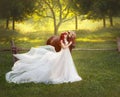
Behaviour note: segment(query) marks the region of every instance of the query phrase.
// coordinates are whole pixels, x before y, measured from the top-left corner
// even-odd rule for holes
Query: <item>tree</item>
[[[1,13],[0,14],[1,18],[2,18],[6,19],[7,23],[6,21],[6,28],[8,28],[9,19],[11,19],[13,23],[12,29],[14,30],[15,28],[15,21],[20,21],[26,18],[27,15],[33,13],[34,9],[35,1],[37,0],[11,0],[13,1],[7,0],[0,0],[1,4],[0,2],[0,9]]]
[[[107,7],[107,2],[104,0],[98,0],[94,1],[94,2],[92,6],[92,10],[90,15],[88,15],[94,19],[102,19],[103,21],[103,27],[106,27],[106,21]]]
[[[97,18],[102,18],[103,19],[103,23],[105,27],[105,17],[108,17],[110,21],[110,25],[113,26],[113,17],[118,16],[119,16],[120,12],[119,7],[120,9],[120,4],[118,0],[95,0],[93,6],[92,5],[93,9],[93,14],[97,16]]]
[[[87,18],[98,19],[103,19],[103,24],[105,28],[106,24],[105,19],[107,17],[109,17],[111,26],[113,26],[113,24],[112,17],[115,16],[119,16],[120,12],[119,7],[120,9],[120,1],[118,0],[71,0],[73,6],[72,7],[81,14],[86,15],[87,15]]]
[[[38,0],[36,6],[37,10],[36,11],[37,15],[44,18],[51,18],[53,20],[54,28],[54,34],[56,35],[58,31],[60,26],[61,26],[61,24],[67,21],[72,19],[74,16],[74,15],[70,10],[70,5],[68,3],[69,0]]]
[[[10,4],[9,6],[10,2],[9,0],[0,0],[0,18],[5,19],[6,19],[6,28],[8,29],[10,27],[8,27],[10,16]]]
[[[107,0],[107,5],[108,3],[107,10],[107,14],[109,18],[110,22],[110,25],[113,26],[113,17],[119,16],[120,14],[120,1],[118,0]]]
[[[69,1],[69,5],[71,6],[70,9],[74,14],[75,16],[75,30],[78,30],[78,17],[80,13],[75,10],[76,8],[77,10],[77,6],[74,4],[76,3],[74,3],[70,0]]]

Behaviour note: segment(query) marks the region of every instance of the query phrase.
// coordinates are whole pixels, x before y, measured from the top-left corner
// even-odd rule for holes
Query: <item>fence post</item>
[[[120,37],[117,37],[117,40],[118,52],[120,52]]]
[[[13,58],[13,62],[16,62],[18,59],[17,58],[13,56],[13,54],[17,54],[18,52],[17,47],[15,45],[13,40],[11,40],[11,50]]]

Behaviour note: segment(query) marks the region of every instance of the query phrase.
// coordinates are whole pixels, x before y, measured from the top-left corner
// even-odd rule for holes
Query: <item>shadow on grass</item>
[[[107,39],[111,38],[112,39],[116,39],[116,37],[120,36],[120,27],[110,27],[106,28],[99,28],[93,31],[87,30],[79,30],[76,32],[77,34],[78,39],[79,37],[84,38],[97,39],[95,38]]]
[[[46,40],[51,36],[52,36],[52,34],[48,32],[40,32],[38,31],[34,32],[22,33],[16,30],[10,30],[2,29],[1,27],[0,32],[0,48],[10,48],[10,41],[13,40],[14,40],[14,41],[16,45],[16,46],[25,48],[29,48],[33,46],[37,46],[44,45],[46,44]]]

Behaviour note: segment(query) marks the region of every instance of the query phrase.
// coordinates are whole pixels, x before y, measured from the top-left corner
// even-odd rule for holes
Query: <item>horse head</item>
[[[68,31],[68,40],[69,42],[72,41],[72,43],[69,48],[70,48],[70,50],[71,52],[74,47],[75,49],[76,42],[75,41],[76,37],[76,33],[72,31]]]

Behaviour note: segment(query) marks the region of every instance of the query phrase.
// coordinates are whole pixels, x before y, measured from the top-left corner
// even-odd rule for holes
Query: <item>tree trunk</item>
[[[54,26],[54,35],[57,35],[58,29],[58,28],[55,24]]]
[[[6,21],[6,29],[9,29],[9,18],[7,18]]]
[[[56,21],[55,15],[53,20],[54,24],[54,35],[57,35],[57,29],[58,31]]]
[[[78,30],[78,19],[76,14],[75,19],[75,30]]]
[[[15,30],[15,20],[13,16],[12,26],[12,30]]]
[[[54,23],[54,35],[57,35],[57,27]]]
[[[110,24],[110,26],[113,26],[113,20],[112,16],[109,16]]]
[[[103,18],[103,26],[105,29],[106,25],[106,21],[104,16]]]

